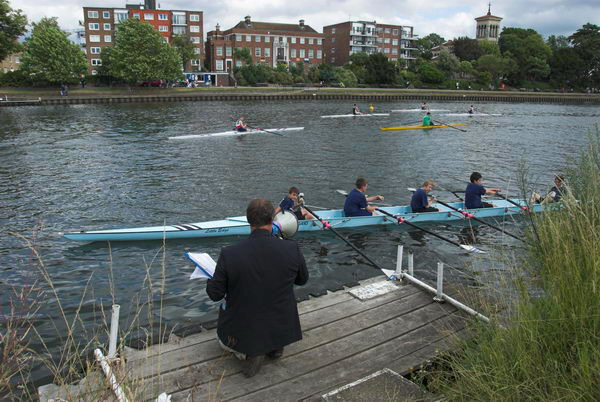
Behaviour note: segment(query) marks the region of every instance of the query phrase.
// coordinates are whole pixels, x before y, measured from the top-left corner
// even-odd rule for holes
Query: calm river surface
[[[445,188],[462,189],[474,169],[484,174],[484,184],[500,186],[515,194],[518,164],[525,161],[541,192],[586,140],[587,128],[600,121],[600,110],[594,106],[480,103],[479,111],[501,116],[469,117],[445,116],[445,112],[433,113],[434,120],[470,123],[465,133],[452,129],[418,131],[380,132],[379,127],[414,124],[421,119],[422,113],[392,113],[389,117],[322,119],[318,116],[348,113],[352,108],[349,102],[213,102],[0,108],[0,310],[6,314],[11,295],[37,282],[43,291],[35,321],[53,354],[59,350],[64,330],[58,302],[42,278],[32,252],[18,235],[29,239],[43,260],[67,316],[72,318],[81,302],[79,336],[85,337],[102,327],[101,305],[108,309],[114,300],[121,305],[122,328],[127,328],[141,304],[154,300],[152,311],[142,313],[141,322],[157,317],[163,275],[162,319],[170,326],[190,326],[215,316],[216,306],[205,294],[205,280],[188,280],[193,268],[183,256],[186,250],[208,252],[216,259],[221,248],[240,240],[233,237],[168,241],[164,251],[160,241],[84,244],[64,239],[62,233],[69,231],[197,222],[244,214],[249,199],[266,198],[278,203],[292,184],[301,188],[309,205],[333,208],[342,207],[344,199],[335,193],[336,189],[351,190],[358,175],[369,179],[369,194],[382,194],[393,204],[408,204],[410,196],[405,187],[418,187],[424,179],[433,178]],[[438,258],[456,269],[449,271],[449,280],[469,280],[494,286],[490,273],[504,270],[492,253],[482,257],[469,256],[437,239],[400,228],[387,227],[343,232],[373,259],[392,268],[398,243],[414,249],[418,276],[432,281]],[[378,274],[360,256],[330,233],[316,232],[298,235],[312,278],[298,293],[317,292]],[[245,115],[249,123],[263,128],[304,126],[306,130],[287,133],[282,137],[267,134],[174,141],[166,137],[228,130],[239,115]],[[493,250],[498,246],[519,253],[517,241],[480,227],[477,247]],[[461,236],[462,225],[430,225],[426,226],[455,240]],[[469,103],[432,103],[432,108],[465,113]],[[376,103],[378,111],[416,107],[419,103]],[[515,233],[523,223],[510,219],[506,224]],[[452,201],[454,196],[436,190],[439,197]],[[38,379],[48,374],[36,369]],[[42,351],[37,340],[33,346]]]

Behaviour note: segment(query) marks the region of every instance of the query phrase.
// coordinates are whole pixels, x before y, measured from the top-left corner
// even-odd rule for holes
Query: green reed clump
[[[503,325],[479,326],[475,332],[475,337],[466,343],[460,353],[452,357],[446,357],[443,365],[444,369],[434,374],[430,385],[453,400],[600,400],[600,134],[597,128],[578,158],[574,160],[566,175],[568,191],[562,208],[534,215],[523,267],[533,280],[526,284],[520,274],[517,285],[521,292],[513,313]]]

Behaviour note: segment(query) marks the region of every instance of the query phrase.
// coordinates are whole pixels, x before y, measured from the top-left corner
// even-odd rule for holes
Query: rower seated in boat
[[[428,198],[428,193],[434,188],[435,184],[433,180],[429,179],[423,183],[421,188],[416,190],[413,195],[411,201],[411,208],[413,213],[438,212],[439,210],[438,208],[432,207],[432,201],[434,200]]]
[[[368,216],[372,216],[377,207],[368,205],[368,203],[377,200],[384,200],[384,196],[378,195],[369,197],[365,195],[365,192],[368,187],[368,183],[366,179],[362,178],[358,178],[355,184],[356,188],[349,193],[344,204],[344,212],[346,217]]]
[[[247,126],[244,120],[244,116],[241,116],[238,120],[235,125],[235,130],[239,132],[246,132],[247,130]]]
[[[486,188],[481,184],[482,180],[482,175],[478,172],[473,172],[470,177],[470,182],[467,186],[465,192],[465,208],[469,209],[486,208],[491,208],[495,206],[490,203],[484,202],[481,200],[481,196],[487,194],[496,194],[501,190],[498,188]]]
[[[474,114],[475,112],[474,106],[472,105],[471,105],[468,111],[469,114]]]
[[[304,203],[303,199],[299,201],[300,190],[296,187],[292,186],[288,191],[288,194],[284,197],[275,211],[275,215],[280,212],[284,211],[288,211],[295,214],[298,220],[315,219],[314,216],[304,209],[301,205]]]
[[[354,104],[352,109],[352,113],[353,115],[357,115],[362,114],[362,113],[357,105],[358,104]]]
[[[431,118],[431,113],[428,111],[426,115],[423,118],[422,125],[425,126],[433,126],[434,124]]]
[[[424,102],[421,106],[421,110],[429,110],[429,105],[428,107],[427,103]]]
[[[564,176],[560,175],[556,175],[554,179],[554,186],[550,190],[546,196],[547,197],[541,197],[538,193],[533,193],[532,202],[540,204],[546,204],[554,202],[559,202],[565,193],[564,184]]]

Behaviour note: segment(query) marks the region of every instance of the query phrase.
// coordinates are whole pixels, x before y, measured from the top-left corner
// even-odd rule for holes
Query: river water
[[[484,103],[476,106],[480,111],[500,116],[445,116],[443,112],[432,113],[435,121],[471,123],[464,132],[449,128],[427,131],[380,131],[378,127],[417,124],[423,113],[393,113],[388,117],[321,119],[321,115],[349,113],[352,105],[346,102],[205,102],[6,108],[0,109],[0,308],[5,315],[14,293],[36,285],[35,314],[30,314],[51,353],[57,356],[66,330],[60,309],[70,320],[79,308],[80,319],[75,326],[76,335],[85,340],[104,328],[101,307],[108,308],[114,302],[121,304],[121,328],[136,327],[159,318],[170,327],[195,325],[215,317],[216,307],[205,294],[205,281],[188,279],[194,267],[182,256],[186,250],[208,252],[216,259],[221,248],[240,240],[234,237],[169,241],[163,250],[161,241],[83,244],[63,239],[62,232],[197,222],[244,214],[249,199],[266,198],[277,204],[292,184],[305,193],[306,204],[330,208],[342,207],[344,200],[334,190],[351,190],[358,175],[369,179],[369,194],[382,194],[393,204],[407,204],[411,197],[406,187],[418,187],[426,178],[433,178],[445,188],[462,189],[474,169],[483,173],[485,184],[501,187],[515,195],[519,163],[527,163],[530,177],[542,192],[586,140],[587,128],[600,121],[600,112],[595,106]],[[477,231],[477,246],[492,251],[486,256],[474,257],[437,239],[400,227],[354,229],[343,233],[381,265],[393,268],[398,243],[414,249],[418,277],[433,280],[438,259],[450,265],[449,280],[466,280],[493,287],[497,277],[487,274],[505,269],[495,256],[497,248],[519,254],[519,242],[483,227]],[[327,231],[296,235],[309,266],[310,280],[298,295],[315,294],[379,274],[354,251]],[[250,124],[262,127],[306,127],[304,131],[288,132],[282,137],[269,134],[173,141],[168,136],[226,131],[242,113]],[[428,228],[456,240],[464,234],[464,225],[427,225]],[[465,113],[469,103],[432,103],[432,108]],[[376,104],[378,111],[417,107],[419,103],[391,102]],[[44,279],[32,249],[38,253],[53,286]],[[517,233],[523,222],[511,219],[503,223]],[[37,367],[33,379],[47,378],[47,371]],[[436,190],[438,197],[453,201],[451,194]],[[45,350],[36,338],[31,345],[39,351]]]

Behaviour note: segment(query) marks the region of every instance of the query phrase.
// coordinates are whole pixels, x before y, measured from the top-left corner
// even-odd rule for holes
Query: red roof
[[[228,31],[235,29],[242,29],[252,31],[263,31],[278,32],[319,33],[308,25],[301,26],[297,24],[269,23],[270,22],[256,22],[252,21],[249,25],[245,21],[241,21]]]

